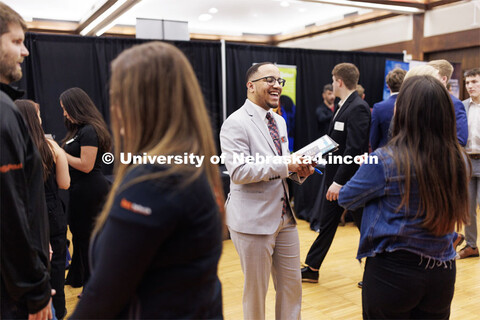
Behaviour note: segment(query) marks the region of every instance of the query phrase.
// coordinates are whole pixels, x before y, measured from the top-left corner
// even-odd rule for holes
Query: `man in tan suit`
[[[274,64],[266,62],[254,65],[246,73],[247,99],[244,105],[230,116],[223,124],[220,134],[221,147],[231,179],[230,192],[226,202],[226,219],[233,243],[240,257],[242,269],[245,277],[243,300],[244,319],[265,319],[265,299],[271,273],[276,291],[276,319],[299,319],[301,307],[301,287],[299,239],[294,216],[290,207],[288,187],[285,180],[291,172],[297,172],[299,176],[305,177],[311,175],[314,169],[311,165],[294,163],[288,149],[288,138],[286,125],[284,119],[270,110],[278,106],[279,100],[285,80],[280,78],[280,71]]]

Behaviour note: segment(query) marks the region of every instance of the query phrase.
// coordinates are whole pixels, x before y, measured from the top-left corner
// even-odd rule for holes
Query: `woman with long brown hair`
[[[84,286],[90,275],[88,257],[88,247],[95,221],[102,208],[110,187],[109,183],[102,173],[102,155],[106,152],[110,151],[111,139],[108,129],[100,113],[88,95],[81,88],[72,88],[67,90],[60,95],[60,104],[64,114],[67,133],[63,141],[63,147],[66,152],[72,182],[69,191],[68,220],[72,235],[73,253],[71,265],[65,283],[74,287]]]
[[[469,167],[465,153],[457,141],[454,108],[448,93],[440,81],[431,76],[413,76],[405,80],[398,95],[393,123],[393,137],[386,146],[378,149],[372,154],[378,157],[378,164],[363,164],[354,176],[340,191],[339,204],[351,211],[364,205],[361,235],[357,258],[367,258],[363,281],[362,298],[364,319],[449,319],[450,306],[453,296],[456,271],[455,266],[455,251],[452,244],[455,227],[459,228],[468,221],[468,191]]]
[[[63,204],[59,196],[58,189],[68,189],[70,185],[70,179],[67,160],[63,149],[52,139],[46,138],[41,125],[40,108],[38,104],[31,100],[16,100],[15,103],[25,120],[30,135],[41,155],[43,166],[45,194],[50,228],[50,244],[53,252],[51,256],[51,262],[50,281],[52,288],[56,290],[56,294],[51,298],[57,319],[63,319],[66,314],[64,286],[65,278],[65,274],[67,219]]]
[[[116,155],[115,180],[104,209],[97,223],[91,245],[92,276],[72,318],[94,318],[207,319],[222,318],[221,286],[217,274],[217,267],[222,247],[222,219],[216,200],[223,197],[213,190],[221,191],[218,167],[209,161],[216,153],[210,122],[198,82],[189,62],[180,50],[166,43],[150,42],[126,50],[113,61],[110,90],[111,112]],[[129,155],[168,156],[184,158],[184,154],[201,156],[205,159],[201,165],[182,162],[138,164],[126,163]]]

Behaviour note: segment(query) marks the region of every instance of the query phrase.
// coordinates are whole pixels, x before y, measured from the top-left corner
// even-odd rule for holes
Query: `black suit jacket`
[[[343,186],[354,175],[359,166],[353,162],[353,157],[357,155],[361,155],[368,151],[369,141],[369,135],[371,118],[370,109],[367,103],[354,91],[347,99],[331,122],[328,131],[328,135],[339,144],[338,149],[331,155],[352,156],[352,164],[326,164],[326,170],[325,179],[327,190],[333,181]]]

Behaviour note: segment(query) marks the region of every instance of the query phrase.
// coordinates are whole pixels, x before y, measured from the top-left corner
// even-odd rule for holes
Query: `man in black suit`
[[[302,268],[302,281],[316,283],[318,282],[318,271],[330,247],[337,229],[343,210],[338,204],[337,200],[340,189],[355,173],[359,166],[350,160],[354,157],[368,152],[368,144],[370,125],[370,109],[367,103],[356,93],[356,88],[359,78],[359,72],[357,67],[350,63],[340,63],[333,68],[332,75],[332,81],[333,91],[336,97],[341,98],[328,130],[328,135],[340,145],[333,155],[332,159],[337,155],[343,156],[345,161],[341,164],[327,163],[325,170],[325,197],[327,201],[322,202],[319,235],[312,245],[306,259],[308,267]],[[352,213],[357,226],[360,227],[361,215],[361,210]]]

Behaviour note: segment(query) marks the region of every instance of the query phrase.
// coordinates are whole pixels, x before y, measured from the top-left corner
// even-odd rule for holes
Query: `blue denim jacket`
[[[364,206],[361,228],[361,234],[357,258],[372,257],[379,253],[400,250],[405,250],[421,256],[443,262],[454,259],[456,254],[452,244],[453,233],[438,237],[421,227],[422,216],[415,218],[419,204],[419,192],[417,183],[414,175],[412,175],[409,203],[409,211],[404,207],[398,212],[396,212],[402,199],[404,176],[398,174],[395,163],[392,157],[388,155],[385,148],[380,148],[371,154],[378,156],[378,164],[363,164],[347,184],[341,188],[338,201],[341,206],[349,210],[353,210]]]

